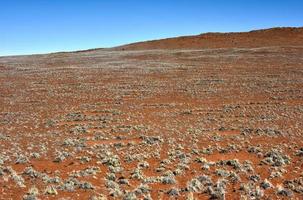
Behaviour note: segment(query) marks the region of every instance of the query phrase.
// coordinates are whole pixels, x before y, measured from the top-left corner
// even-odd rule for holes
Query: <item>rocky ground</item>
[[[303,47],[280,47],[207,49],[203,50],[159,50],[121,51],[101,50],[73,53],[63,53],[35,56],[13,57],[0,57],[0,199],[22,199],[26,200],[43,199],[89,199],[93,200],[116,199],[229,199],[303,199]]]

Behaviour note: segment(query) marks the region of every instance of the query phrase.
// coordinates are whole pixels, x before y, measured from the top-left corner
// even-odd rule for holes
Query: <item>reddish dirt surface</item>
[[[130,44],[114,48],[120,50],[136,50],[159,49],[185,49],[218,48],[252,48],[268,46],[282,46],[280,45],[303,46],[303,28],[271,28],[273,29],[268,29],[246,32],[224,33],[207,33],[198,35],[155,40]]]
[[[279,36],[282,43],[277,45],[275,37],[265,37],[264,47],[252,48],[257,44],[250,42],[247,48],[242,46],[230,48],[223,42],[221,48],[215,49],[217,43],[209,49],[193,49],[120,51],[107,49],[71,53],[10,57],[0,57],[0,199],[189,199],[302,199],[303,184],[303,46],[300,39],[295,46],[293,34],[302,39],[302,29],[271,29],[242,34],[244,39],[248,35],[260,35],[270,33],[274,35],[284,34]],[[270,188],[265,188],[266,179],[269,183]]]

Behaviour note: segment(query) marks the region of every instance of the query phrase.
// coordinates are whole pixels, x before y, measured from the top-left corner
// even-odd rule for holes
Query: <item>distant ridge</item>
[[[98,48],[82,50],[72,51],[56,52],[44,54],[21,55],[7,56],[0,56],[0,58],[8,57],[33,56],[64,56],[72,54],[94,53],[100,51],[118,51],[129,50],[127,51],[136,50],[171,49],[203,49],[226,48],[255,48],[259,47],[282,46],[303,46],[303,27],[278,27],[266,29],[254,30],[247,32],[230,32],[226,33],[214,32],[205,33],[197,35],[189,36],[185,36],[140,42],[128,44],[110,48]]]
[[[163,49],[194,49],[217,48],[252,48],[256,47],[277,46],[303,46],[303,27],[293,28],[295,27],[276,27],[278,28],[263,29],[246,32],[215,33],[204,33],[199,35],[189,36],[183,36],[179,37],[148,41],[129,44],[116,47],[112,48],[114,50],[140,50]]]

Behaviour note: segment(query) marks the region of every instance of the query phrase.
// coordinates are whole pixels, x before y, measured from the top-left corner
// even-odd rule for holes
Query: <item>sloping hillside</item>
[[[135,43],[121,46],[112,49],[119,50],[134,50],[157,49],[190,49],[213,48],[223,48],[246,47],[246,48],[253,47],[278,46],[299,46],[303,45],[303,28],[301,27],[299,28],[275,28],[258,30],[247,32],[221,33],[208,33],[192,36],[187,36],[172,38],[142,42]]]

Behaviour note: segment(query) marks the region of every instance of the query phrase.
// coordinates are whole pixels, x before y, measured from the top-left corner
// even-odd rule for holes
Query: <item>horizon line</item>
[[[255,31],[261,31],[273,29],[278,29],[297,28],[303,28],[303,26],[275,26],[273,27],[269,27],[245,30],[243,31],[221,31],[215,32],[217,31],[212,31],[202,32],[197,34],[183,35],[179,35],[168,37],[160,38],[156,38],[139,41],[137,41],[126,43],[120,44],[116,46],[100,47],[95,47],[84,49],[61,50],[55,51],[43,52],[19,54],[14,54],[0,55],[0,58],[9,57],[15,57],[30,56],[47,55],[52,54],[77,53],[91,51],[105,49],[109,49],[118,47],[123,46],[139,43],[149,42],[153,41],[162,40],[173,38],[188,37],[201,35],[206,34],[212,34],[217,33],[221,34],[236,33],[247,33]]]

